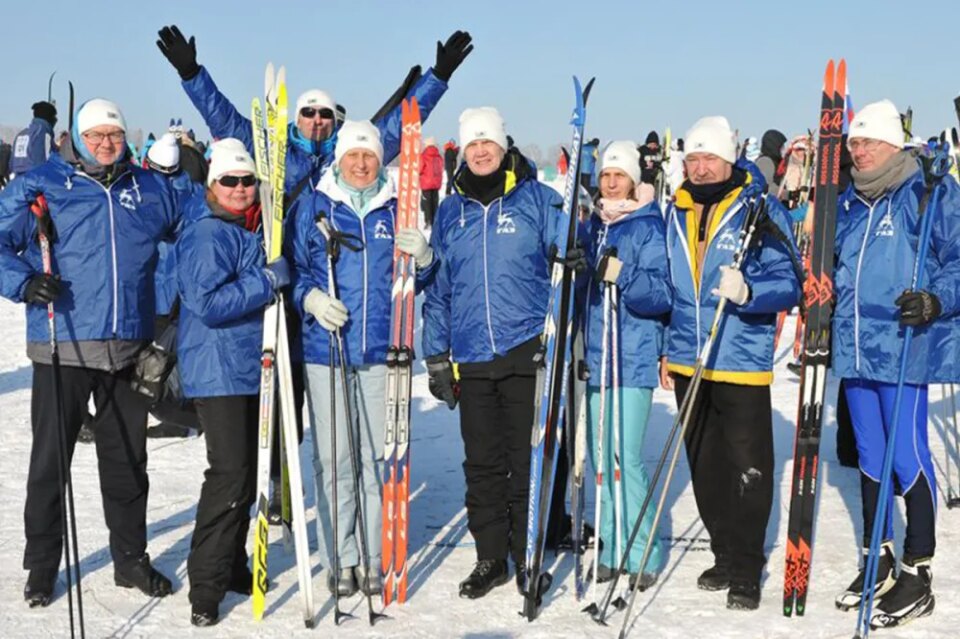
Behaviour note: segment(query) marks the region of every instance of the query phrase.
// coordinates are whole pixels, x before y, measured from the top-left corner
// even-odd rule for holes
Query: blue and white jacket
[[[871,203],[860,197],[851,184],[840,197],[837,215],[834,286],[837,301],[833,318],[832,346],[833,370],[838,376],[893,383],[898,381],[904,330],[899,325],[899,308],[893,303],[904,290],[910,289],[918,250],[919,203],[925,189],[923,175],[919,170],[897,188]],[[923,288],[934,293],[940,300],[943,314],[930,325],[915,330],[908,362],[906,381],[913,384],[960,381],[960,188],[956,182],[946,177],[934,190],[924,215],[934,215]]]

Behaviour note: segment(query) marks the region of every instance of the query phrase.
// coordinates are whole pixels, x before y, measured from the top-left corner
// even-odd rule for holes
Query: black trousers
[[[496,378],[468,377],[461,379],[460,410],[461,430],[466,456],[463,466],[467,485],[466,500],[468,527],[476,542],[478,559],[507,559],[508,551],[515,561],[522,561],[525,555],[529,486],[530,442],[534,406],[535,376],[514,373]]]
[[[189,599],[192,603],[221,601],[234,573],[243,574],[247,567],[245,544],[250,522],[250,510],[255,498],[257,459],[258,395],[212,397],[195,400],[206,443],[208,467],[204,475],[187,566],[190,583]]]
[[[422,190],[421,207],[424,214],[425,226],[432,227],[439,202],[439,189]]]
[[[87,413],[88,398],[93,394],[97,415],[95,443],[102,499],[112,558],[116,569],[123,569],[141,558],[146,551],[146,510],[148,490],[146,439],[147,405],[129,385],[129,369],[116,373],[77,367],[61,366],[61,393],[68,459],[71,459],[83,418]],[[23,562],[24,569],[43,568],[58,565],[62,554],[61,482],[59,475],[59,428],[51,365],[33,363],[31,414],[33,436],[24,517],[26,543]],[[78,508],[90,508],[89,504],[77,503]]]
[[[842,379],[839,384],[836,412],[837,429],[836,438],[836,451],[840,464],[847,467],[857,468],[859,464],[859,454],[856,447],[856,439],[844,388],[844,383]]]
[[[686,449],[698,511],[711,539],[711,548],[718,564],[728,566],[734,579],[759,582],[765,561],[764,540],[772,505],[774,459],[770,386],[748,386],[702,380],[685,437]],[[675,376],[677,404],[681,403],[690,381],[689,377]]]

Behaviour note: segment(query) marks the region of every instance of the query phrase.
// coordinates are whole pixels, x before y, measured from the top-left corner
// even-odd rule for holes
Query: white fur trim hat
[[[77,114],[77,131],[81,134],[97,126],[104,125],[110,125],[117,126],[125,132],[127,130],[124,116],[119,108],[114,102],[100,98],[94,98],[84,103],[80,108]]]
[[[256,164],[240,140],[233,138],[226,138],[213,143],[207,184],[210,185],[220,177],[230,172],[239,171],[256,174]]]
[[[607,169],[619,169],[632,179],[635,186],[640,183],[640,155],[634,142],[628,140],[612,141],[604,148],[601,158],[598,175]]]
[[[868,104],[858,111],[849,127],[849,139],[860,138],[874,139],[886,142],[900,149],[904,148],[905,138],[898,108],[890,100],[886,99]]]
[[[332,96],[326,92],[317,89],[313,89],[305,92],[298,97],[296,103],[296,107],[297,115],[305,107],[317,109],[326,108],[336,112],[336,103]]]
[[[732,164],[736,162],[737,144],[736,135],[730,126],[726,118],[722,116],[710,116],[699,119],[685,134],[685,155],[696,153],[707,153],[715,155]]]
[[[337,141],[335,149],[335,161],[338,165],[340,161],[352,149],[365,149],[374,153],[382,166],[383,160],[383,150],[379,130],[370,121],[360,121],[346,120],[337,133]]]
[[[173,172],[179,167],[180,151],[176,137],[172,132],[165,133],[151,145],[147,153],[148,164],[153,168],[162,172]]]
[[[468,108],[461,113],[459,120],[459,140],[461,148],[465,148],[471,143],[478,140],[489,140],[500,146],[505,152],[508,148],[507,137],[504,120],[495,107],[479,107],[477,108]]]

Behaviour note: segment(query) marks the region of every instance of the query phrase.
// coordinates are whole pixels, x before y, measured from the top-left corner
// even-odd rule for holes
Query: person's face
[[[688,178],[694,185],[704,185],[720,183],[729,179],[732,174],[732,164],[714,154],[697,152],[685,156],[684,163]]]
[[[325,107],[304,107],[298,112],[297,119],[297,126],[301,134],[306,138],[313,141],[321,141],[327,139],[332,135],[335,121],[335,114],[333,110]]]
[[[380,163],[376,155],[367,149],[350,149],[341,159],[339,164],[341,175],[350,186],[357,189],[363,189],[368,187],[377,179]]]
[[[247,171],[231,171],[221,176],[210,186],[218,203],[225,208],[236,210],[244,210],[250,207],[255,201],[257,186],[255,176]]]
[[[855,167],[860,171],[868,171],[877,169],[885,165],[900,149],[886,142],[870,138],[851,138],[848,142],[848,147]]]
[[[82,140],[86,148],[99,164],[106,166],[117,162],[123,154],[126,148],[125,133],[121,128],[114,125],[105,124],[94,127],[81,134]]]
[[[499,167],[502,162],[505,152],[497,143],[489,140],[475,140],[468,145],[464,151],[464,157],[470,171],[477,176],[484,176],[492,174]]]
[[[605,198],[613,200],[618,200],[627,199],[633,191],[634,187],[633,180],[621,169],[613,168],[603,170],[600,176],[600,189],[601,195]]]

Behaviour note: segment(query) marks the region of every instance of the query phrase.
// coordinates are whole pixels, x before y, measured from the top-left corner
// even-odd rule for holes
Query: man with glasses
[[[871,584],[877,604],[870,621],[872,628],[896,626],[932,613],[934,601],[931,566],[935,548],[936,478],[929,448],[927,426],[928,384],[956,381],[957,319],[960,304],[960,188],[953,180],[943,179],[931,194],[927,190],[935,181],[925,174],[915,152],[904,149],[904,134],[898,110],[888,99],[861,108],[850,125],[848,147],[853,160],[852,183],[840,197],[837,219],[834,284],[837,300],[833,318],[833,373],[842,380],[859,454],[863,526],[863,554],[869,548],[880,491],[880,478],[897,391],[904,326],[916,326],[907,367],[896,437],[893,445],[893,472],[906,506],[906,528],[900,571],[896,574],[892,491],[889,496],[875,584]],[[922,290],[912,291],[911,281],[918,250],[919,227],[924,216],[933,216]],[[841,610],[858,609],[865,590],[863,570],[835,602]]]
[[[33,363],[31,423],[33,436],[24,515],[26,542],[23,565],[30,572],[23,596],[31,607],[50,604],[62,554],[61,484],[59,477],[59,428],[63,425],[70,459],[91,393],[95,399],[97,418],[96,448],[103,506],[107,526],[116,585],[159,597],[171,593],[171,581],[152,567],[146,551],[146,511],[148,488],[146,442],[146,405],[129,384],[138,354],[153,334],[154,308],[154,277],[159,241],[172,235],[180,221],[175,196],[162,178],[129,164],[125,134],[127,125],[119,108],[110,101],[94,98],[80,107],[71,138],[47,162],[12,182],[0,195],[0,295],[26,305],[27,355]],[[60,356],[59,395],[55,388],[47,316],[49,303],[53,309]],[[39,232],[52,240],[53,274],[44,273],[38,239]]]
[[[318,182],[321,171],[332,162],[338,126],[342,119],[337,118],[338,105],[329,93],[314,88],[299,96],[296,103],[296,121],[290,125],[286,168],[285,189],[288,195],[295,189],[302,190],[306,185],[301,182],[309,175],[313,186]],[[252,124],[218,89],[207,70],[197,63],[195,38],[186,39],[174,24],[159,31],[158,47],[180,75],[184,89],[216,138],[234,137],[243,141],[249,152],[253,153]],[[442,45],[438,40],[436,64],[433,69],[419,79],[404,97],[416,97],[424,122],[444,93],[451,76],[473,49],[469,33],[457,31]],[[384,164],[391,162],[399,153],[401,126],[400,106],[398,101],[373,123],[379,129],[384,148]]]

